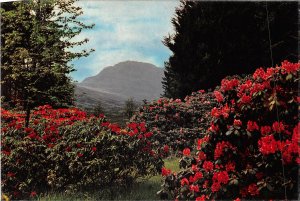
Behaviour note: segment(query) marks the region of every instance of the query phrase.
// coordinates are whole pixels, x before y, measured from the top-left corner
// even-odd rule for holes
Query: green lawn
[[[42,201],[48,201],[59,200],[68,201],[97,200],[157,200],[156,192],[160,190],[162,182],[162,177],[159,175],[152,177],[148,179],[139,180],[131,189],[118,189],[118,188],[106,190],[102,190],[90,192],[82,193],[84,192],[79,192],[74,195],[69,195],[67,196],[62,193],[58,193],[52,192],[40,197],[39,200]],[[179,159],[177,158],[170,158],[165,160],[165,164],[166,168],[170,169],[173,171],[179,171],[178,163]]]

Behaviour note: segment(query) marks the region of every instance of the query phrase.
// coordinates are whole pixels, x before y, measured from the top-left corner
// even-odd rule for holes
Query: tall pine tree
[[[79,34],[84,29],[88,29],[93,27],[93,25],[86,25],[77,20],[82,13],[82,9],[74,5],[75,1],[71,0],[59,1],[61,0],[30,0],[32,1],[13,2],[1,3],[1,14],[2,18],[1,31],[1,76],[2,74],[1,89],[3,102],[8,104],[12,107],[19,105],[27,112],[26,123],[28,125],[30,110],[37,105],[49,104],[55,107],[65,107],[71,105],[73,100],[74,92],[72,81],[68,74],[75,70],[69,63],[72,59],[87,56],[93,50],[84,50],[80,52],[72,52],[72,48],[86,43],[88,39],[74,42],[73,38]]]
[[[298,2],[225,2],[181,1],[181,5],[176,10],[175,17],[171,20],[176,33],[165,37],[163,42],[173,53],[165,64],[165,76],[163,83],[165,96],[175,98],[183,98],[187,95],[196,90],[213,88],[220,83],[221,79],[228,75],[241,74],[247,74],[253,72],[255,68],[262,66],[272,66],[270,50],[271,45],[274,64],[279,64],[282,60],[287,59],[291,61],[295,61],[299,60],[298,53]],[[268,23],[270,28],[270,42],[269,35]]]

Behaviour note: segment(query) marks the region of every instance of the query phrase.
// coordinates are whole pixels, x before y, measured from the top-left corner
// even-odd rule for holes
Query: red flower
[[[2,153],[8,156],[11,154],[11,151],[9,151],[3,150]]]
[[[96,147],[92,147],[92,151],[95,152],[97,151],[97,148]]]
[[[220,117],[220,113],[218,109],[215,107],[211,110],[211,115],[214,117],[219,118]]]
[[[204,161],[203,166],[203,167],[207,172],[213,170],[213,163],[210,161]]]
[[[32,138],[30,139],[33,139],[37,138],[37,135],[33,132],[31,133],[26,137]]]
[[[206,136],[200,139],[198,139],[197,144],[197,149],[200,150],[202,145],[202,144],[206,142],[206,144],[209,140],[209,138],[210,137]]]
[[[214,158],[215,160],[219,158],[223,155],[223,150],[226,148],[232,148],[232,146],[229,142],[221,141],[223,142],[218,142],[215,149],[214,154]]]
[[[169,146],[168,145],[164,145],[163,149],[164,151],[164,152],[168,153],[169,151]]]
[[[240,198],[237,198],[232,201],[241,201]]]
[[[82,157],[84,155],[81,153],[77,153],[78,158],[79,157]]]
[[[110,123],[108,122],[104,122],[100,124],[102,125],[100,126],[104,127],[108,127]]]
[[[196,181],[203,178],[203,174],[200,172],[196,172],[196,174],[194,176],[194,180]]]
[[[228,173],[226,171],[222,171],[220,172],[216,172],[213,174],[213,178],[212,178],[214,182],[217,182],[221,184],[221,183],[226,184],[228,183],[229,179]]]
[[[30,193],[30,197],[34,197],[38,194],[34,191],[33,191]]]
[[[258,180],[261,180],[263,177],[264,176],[262,172],[257,172],[255,175]]]
[[[263,136],[267,135],[271,133],[271,127],[269,126],[262,126],[261,129],[261,133]]]
[[[258,195],[259,195],[259,191],[257,185],[253,183],[254,184],[252,184],[248,186],[248,190],[249,194],[253,196]]]
[[[273,131],[275,131],[277,133],[282,133],[280,132],[284,131],[285,127],[284,129],[284,126],[282,122],[277,122],[277,121],[273,123],[272,127]]]
[[[247,126],[247,130],[251,132],[255,130],[259,130],[259,127],[256,122],[252,121],[248,121]]]
[[[218,91],[214,91],[214,96],[215,94],[216,99],[218,102],[222,102],[224,99],[222,94]]]
[[[147,138],[148,138],[152,136],[154,134],[151,132],[147,132],[147,133],[143,135]]]
[[[201,161],[206,160],[206,154],[203,152],[199,152],[198,157],[199,160]]]
[[[251,102],[251,97],[249,96],[244,94],[241,99],[240,102],[243,104],[247,104]]]
[[[300,65],[299,63],[293,63],[289,62],[286,60],[281,63],[282,67],[287,73],[291,73],[295,72],[299,69]]]
[[[211,126],[208,130],[212,132],[218,132],[219,130],[219,128],[217,124],[216,127],[212,121]]]
[[[232,90],[233,88],[239,85],[239,80],[235,78],[231,80],[223,79],[221,82],[221,89],[224,91]]]
[[[183,151],[183,155],[186,156],[190,156],[190,149],[189,148],[185,148]]]
[[[218,192],[221,186],[219,182],[214,182],[211,187],[212,192]]]
[[[195,173],[196,171],[197,173],[198,169],[197,165],[192,165],[192,169]]]
[[[69,146],[65,149],[67,153],[68,152],[69,152],[73,149]]]
[[[199,192],[199,186],[197,185],[190,185],[190,191]]]
[[[262,137],[258,142],[259,149],[261,153],[265,155],[267,154],[271,154],[276,152],[277,150],[277,144],[276,140],[275,140],[273,135],[269,135],[269,136]]]
[[[256,79],[261,79],[266,80],[268,78],[263,68],[260,68],[256,69],[256,70],[253,75],[253,78]]]
[[[241,120],[234,119],[234,126],[238,126],[238,127],[242,126],[242,124]]]
[[[162,169],[162,176],[169,176],[167,175],[171,174],[171,170],[168,169],[164,167]]]
[[[235,163],[233,162],[228,162],[225,166],[227,172],[234,171],[235,169]]]
[[[18,130],[22,128],[22,125],[21,124],[17,124],[16,127],[17,131]]]
[[[7,175],[7,177],[15,177],[16,174],[11,172],[8,172]]]
[[[205,195],[203,195],[201,196],[196,198],[196,201],[205,201]]]
[[[189,185],[189,182],[187,178],[183,178],[182,180],[181,178],[181,186],[188,185]]]
[[[31,128],[25,128],[25,132],[30,133],[34,130]]]

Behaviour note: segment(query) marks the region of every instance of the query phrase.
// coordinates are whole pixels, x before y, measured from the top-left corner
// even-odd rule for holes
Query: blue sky
[[[162,44],[163,37],[174,31],[171,23],[171,19],[174,15],[175,11],[175,7],[179,6],[179,1],[174,0],[150,1],[151,0],[137,1],[130,0],[122,1],[82,1],[75,3],[83,9],[84,14],[80,17],[80,21],[89,24],[94,23],[95,27],[91,30],[85,30],[74,39],[79,40],[88,38],[89,42],[78,49],[85,49],[92,48],[96,50],[90,56],[74,60],[72,63],[77,70],[71,74],[72,78],[80,82],[85,78],[89,76],[95,75],[101,71],[104,67],[111,66],[122,61],[131,60],[144,62],[148,62],[160,67],[164,67],[164,61],[167,61],[171,53],[168,48]]]

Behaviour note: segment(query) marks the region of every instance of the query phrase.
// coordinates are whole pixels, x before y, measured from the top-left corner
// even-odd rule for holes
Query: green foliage
[[[127,100],[126,100],[124,105],[124,109],[123,110],[124,114],[128,119],[132,117],[137,108],[137,106],[133,99],[131,98]]]
[[[183,98],[192,92],[201,89],[205,89],[214,88],[224,76],[239,74],[239,75],[252,73],[257,66],[271,66],[272,64],[270,57],[270,45],[267,18],[267,11],[269,18],[270,32],[272,53],[274,64],[278,64],[285,59],[295,62],[299,61],[298,46],[298,2],[252,2],[192,1],[181,1],[181,5],[176,10],[175,16],[172,20],[173,26],[175,30],[173,35],[165,36],[164,43],[173,53],[165,64],[165,77],[163,81],[164,92],[166,97],[173,98]]]
[[[92,110],[92,114],[93,114],[98,117],[100,114],[104,114],[104,109],[101,103],[102,102],[98,102],[94,108]]]
[[[210,124],[211,119],[209,115],[211,109],[217,105],[211,93],[204,93],[203,91],[193,92],[190,96],[186,97],[184,101],[177,99],[175,100],[166,98],[162,98],[156,101],[143,105],[139,109],[131,119],[134,122],[146,122],[148,128],[150,128],[153,133],[153,137],[150,139],[153,145],[163,157],[167,156],[171,153],[181,152],[186,147],[193,147],[196,139],[203,135],[206,131]]]

